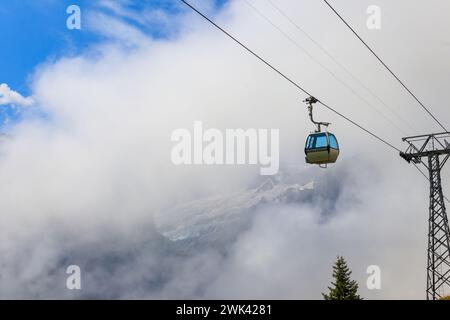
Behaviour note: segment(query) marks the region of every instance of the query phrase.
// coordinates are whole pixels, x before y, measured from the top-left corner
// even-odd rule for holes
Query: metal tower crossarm
[[[429,170],[430,192],[428,247],[427,282],[427,299],[435,300],[441,298],[446,295],[450,294],[450,232],[442,188],[441,181],[441,171],[450,156],[450,143],[446,140],[450,138],[450,132],[424,135],[403,138],[403,141],[409,143],[405,152],[401,152],[400,156],[405,159],[408,163],[422,164]],[[425,163],[422,158],[428,158]]]

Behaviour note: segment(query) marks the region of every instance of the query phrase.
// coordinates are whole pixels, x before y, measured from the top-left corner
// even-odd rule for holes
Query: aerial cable
[[[275,10],[295,27],[299,31],[306,37],[318,48],[346,73],[356,82],[362,87],[373,97],[379,102],[407,127],[411,130],[419,134],[417,130],[413,128],[411,124],[404,119],[392,108],[382,99],[376,94],[357,77],[346,67],[341,63],[321,45],[313,38],[302,28],[287,14],[276,4],[271,0],[266,0]]]
[[[271,0],[266,0],[276,11],[288,21],[314,44],[326,55],[357,82],[368,92],[380,102],[388,109],[401,121],[409,128],[413,131],[418,132],[414,128],[397,113],[393,110],[380,98],[369,88],[359,79],[342,64],[336,59],[322,46],[316,41],[287,14],[276,4]],[[421,175],[423,175],[428,182],[429,178],[414,162],[414,165]],[[244,1],[258,12],[247,0]],[[450,204],[450,200],[444,195],[445,200]]]
[[[187,6],[200,16],[235,42],[267,66],[278,74],[283,78],[289,82],[298,89],[307,95],[313,98],[313,95],[289,77],[275,67],[239,40],[217,24],[204,14],[195,7],[185,0],[180,0]],[[357,123],[322,101],[318,100],[317,102],[323,106],[339,116],[365,132],[396,151],[401,152],[401,150],[369,130],[365,128]]]
[[[449,132],[445,127],[433,114],[417,97],[399,78],[383,61],[374,51],[358,34],[336,10],[330,4],[327,0],[323,0],[340,19],[352,32],[365,46],[377,59],[404,88],[419,104],[436,122],[445,132]]]
[[[183,3],[204,19],[231,39],[238,44],[248,52],[254,56],[268,67],[274,71],[298,89],[307,95],[313,97],[309,92],[287,76],[272,65],[263,58],[240,41],[224,29],[217,24],[204,14],[192,5],[185,0],[181,0]],[[378,136],[342,114],[337,111],[330,106],[321,101],[317,100],[317,103],[319,103],[323,106],[336,114],[354,125],[394,150],[401,152],[400,150],[388,142]],[[416,166],[420,173],[428,180],[430,179]],[[450,203],[450,200],[444,196],[448,203]]]
[[[242,0],[262,18],[271,25],[287,39],[292,43],[312,60],[315,62],[323,69],[344,86],[357,97],[363,102],[377,113],[394,127],[400,132],[406,135],[408,134],[394,122],[390,119],[383,113],[379,110],[366,99],[357,92],[349,85],[318,60],[303,47],[295,40],[285,32],[257,8],[248,1],[246,0]]]

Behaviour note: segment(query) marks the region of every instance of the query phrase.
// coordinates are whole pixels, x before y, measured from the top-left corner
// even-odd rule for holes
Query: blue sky
[[[2,44],[0,52],[0,83],[7,83],[11,89],[17,91],[24,96],[30,95],[30,77],[37,66],[44,62],[55,60],[63,56],[79,54],[88,46],[105,40],[102,36],[85,28],[81,30],[70,30],[66,28],[66,21],[68,17],[66,10],[69,5],[80,5],[83,20],[83,14],[93,10],[99,10],[111,15],[116,15],[113,11],[99,5],[99,1],[85,0],[2,0],[0,7],[0,30],[2,30]],[[159,9],[174,16],[182,10],[188,10],[177,0],[119,0],[115,2],[123,2],[125,8],[137,14],[149,9]],[[122,17],[124,21],[140,29],[153,37],[165,37],[165,33],[155,25],[143,25]],[[13,122],[20,120],[20,110],[4,104],[0,109],[0,128],[7,116]],[[214,0],[218,9],[228,0]]]

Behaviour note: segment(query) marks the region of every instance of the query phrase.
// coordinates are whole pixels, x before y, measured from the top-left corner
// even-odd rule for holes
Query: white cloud
[[[96,26],[121,42],[131,41],[137,48],[131,51],[116,43],[96,48],[102,54],[66,58],[40,68],[33,85],[33,97],[49,116],[46,120],[26,119],[12,130],[10,139],[0,145],[0,257],[0,297],[74,297],[63,289],[66,263],[91,262],[81,266],[87,279],[83,288],[92,296],[175,298],[248,297],[318,298],[328,284],[331,264],[337,254],[343,254],[350,262],[355,276],[363,286],[366,267],[375,263],[383,269],[383,291],[363,293],[366,298],[423,298],[425,284],[427,193],[425,181],[394,152],[326,110],[317,108],[317,119],[333,122],[333,129],[340,139],[342,150],[340,161],[325,171],[312,169],[315,180],[331,186],[333,179],[343,183],[317,194],[320,206],[275,207],[257,217],[248,230],[226,248],[231,253],[224,257],[214,248],[188,259],[165,258],[164,245],[154,249],[159,240],[150,226],[154,212],[206,195],[227,193],[248,185],[258,174],[257,167],[175,167],[170,160],[171,132],[176,128],[190,127],[194,120],[202,120],[205,126],[217,128],[280,128],[281,165],[291,163],[304,164],[302,149],[306,135],[313,129],[298,91],[189,11],[179,22],[185,31],[173,40],[152,40],[121,21],[103,15]],[[216,18],[224,27],[317,95],[357,121],[399,144],[401,135],[354,97],[239,1],[235,1]],[[364,79],[374,91],[383,93],[391,105],[419,130],[430,131],[433,126],[366,52],[339,24],[320,2],[283,1],[282,6],[345,64]],[[438,51],[442,44],[432,41],[425,48],[411,38],[409,27],[384,25],[374,40],[390,61],[421,95],[433,97],[436,112],[449,118],[450,110],[440,103],[448,100],[449,90],[437,92],[433,83],[439,82],[444,89],[450,81],[443,65],[448,64],[448,52]],[[110,260],[102,261],[95,259],[111,252],[135,256],[126,266],[110,271]],[[357,13],[361,1],[353,0],[342,9],[349,16],[364,22],[364,8]],[[440,6],[425,6],[434,20],[448,27],[448,21]],[[430,31],[422,12],[412,12],[411,21],[424,21],[422,36]],[[335,203],[329,220],[320,222],[319,213],[331,203]],[[391,1],[384,3],[400,16],[404,15],[404,7]],[[446,38],[448,28],[433,29],[433,36]],[[287,29],[311,50],[313,46],[293,30]],[[286,22],[274,16],[276,22],[287,28]],[[162,286],[156,274],[166,281]]]
[[[143,32],[142,32],[137,28],[125,23],[120,20],[101,13],[93,13],[88,15],[87,20],[88,20],[88,24],[92,31],[96,31],[109,38],[115,40],[119,41],[123,45],[131,46],[138,45],[142,45],[150,40]]]
[[[10,88],[6,83],[2,83],[4,84],[0,84],[0,105],[9,105],[7,104],[22,106],[24,107],[29,106],[33,104],[33,99],[30,97],[24,97],[19,93],[11,89]]]

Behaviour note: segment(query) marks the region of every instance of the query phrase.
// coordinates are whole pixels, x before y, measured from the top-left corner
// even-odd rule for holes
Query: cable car
[[[334,134],[326,132],[320,132],[318,133],[314,133],[309,135],[307,139],[305,147],[306,161],[307,163],[312,164],[324,165],[326,164],[335,163],[338,158],[340,152],[338,143],[336,138]]]
[[[306,163],[319,165],[321,167],[326,168],[328,164],[335,163],[339,156],[340,151],[338,142],[336,136],[327,130],[323,132],[321,127],[325,126],[327,129],[330,124],[325,122],[316,122],[313,118],[313,104],[319,101],[315,97],[310,97],[303,102],[308,102],[308,108],[311,121],[317,126],[316,131],[308,136],[305,146]]]

